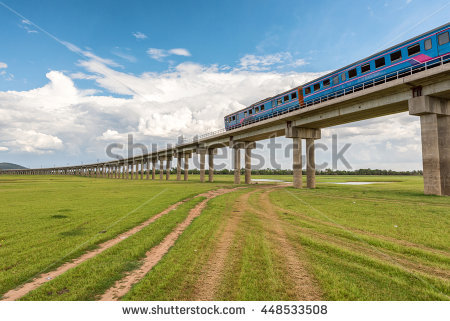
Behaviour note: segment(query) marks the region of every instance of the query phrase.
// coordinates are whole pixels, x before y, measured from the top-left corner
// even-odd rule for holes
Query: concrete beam
[[[410,114],[420,116],[421,128],[422,151],[424,186],[424,193],[436,195],[450,195],[450,116],[445,114],[449,101],[426,96],[421,96],[409,99]]]

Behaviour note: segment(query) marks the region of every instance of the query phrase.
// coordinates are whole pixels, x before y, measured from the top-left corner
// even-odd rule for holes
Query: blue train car
[[[344,95],[350,90],[355,91],[370,87],[380,82],[385,82],[385,78],[396,77],[403,72],[410,75],[411,67],[418,72],[425,63],[429,63],[442,58],[450,60],[450,50],[449,35],[450,23],[447,24],[432,30],[361,60],[307,83],[303,85],[303,93],[305,106]]]
[[[450,62],[450,44],[449,37],[450,23],[420,35],[361,60],[300,86],[275,96],[268,98],[224,117],[225,129],[229,130],[272,117],[297,109],[302,108],[360,90],[404,76],[430,68],[437,65]]]
[[[298,87],[269,98],[267,98],[238,111],[224,117],[225,127],[228,130],[243,126],[272,117],[285,112],[294,108],[299,108],[303,103],[303,96],[302,87]]]

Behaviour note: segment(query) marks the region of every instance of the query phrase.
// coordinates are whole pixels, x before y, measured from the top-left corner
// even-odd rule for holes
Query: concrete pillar
[[[450,195],[450,100],[437,98],[428,96],[422,96],[409,99],[409,114],[420,116],[422,148],[424,188],[424,194],[443,195]]]
[[[314,139],[312,138],[307,138],[306,141],[306,147],[307,169],[307,188],[315,188],[316,184],[315,179],[315,148]]]
[[[138,179],[139,179],[139,161],[136,161],[135,164],[136,167],[134,173],[136,176],[133,178]]]
[[[164,175],[163,171],[164,173],[163,163],[163,159],[160,159],[160,180],[163,180],[163,173]]]
[[[171,158],[169,157],[167,157],[166,162],[166,180],[169,180],[170,178],[170,174],[171,162]]]
[[[233,147],[234,160],[233,165],[234,163],[234,184],[240,184],[240,167],[241,169],[240,160],[240,148],[238,147]]]
[[[245,157],[245,184],[251,184],[251,151],[255,146],[255,144],[253,143],[245,143],[244,149]]]
[[[205,182],[205,163],[206,153],[206,149],[200,149],[199,148],[198,153],[200,157],[200,182]]]
[[[293,187],[296,188],[302,188],[302,139],[298,137],[294,137],[293,140]]]
[[[208,170],[209,178],[209,182],[213,182],[214,178],[214,149],[208,149],[208,164],[209,166]]]
[[[181,179],[181,168],[182,154],[178,153],[180,154],[177,154],[177,181],[180,181]]]
[[[142,181],[144,177],[144,159],[142,158],[140,162],[140,177]]]
[[[124,163],[125,177],[126,180],[130,179],[129,178],[129,163],[130,165],[129,161],[126,161],[126,163]]]
[[[130,167],[131,165],[130,179],[133,180],[134,178],[134,167],[135,163],[133,158],[131,161]]]
[[[156,158],[153,158],[152,161],[152,180],[155,180],[156,168]]]
[[[189,163],[188,164],[189,158],[189,154],[185,153],[184,156],[184,181],[188,181],[188,177]]]
[[[146,179],[149,180],[150,166],[150,158],[147,157],[146,162]]]

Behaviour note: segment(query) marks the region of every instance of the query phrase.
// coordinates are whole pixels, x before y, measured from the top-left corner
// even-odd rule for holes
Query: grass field
[[[88,259],[78,262],[41,285],[32,287],[17,298],[23,300],[99,300],[105,292],[127,276],[136,277],[130,291],[117,299],[130,300],[450,300],[450,197],[424,196],[422,177],[390,176],[318,176],[317,190],[294,189],[287,184],[257,183],[220,195],[204,194],[208,191],[234,188],[231,176],[215,176],[216,182],[200,184],[197,176],[192,175],[189,182],[135,180],[131,181],[57,176],[0,176],[0,297],[45,273],[63,269],[66,263],[93,252]],[[171,238],[175,241],[145,273],[139,271],[151,259],[147,254]],[[377,181],[371,185],[341,185],[333,183],[349,181]],[[290,176],[253,176],[291,182]],[[160,216],[156,215],[176,203],[174,207]],[[178,234],[173,232],[183,224],[187,225]],[[193,221],[185,221],[195,213]],[[132,230],[125,238],[119,236]],[[145,223],[139,230],[132,229]]]

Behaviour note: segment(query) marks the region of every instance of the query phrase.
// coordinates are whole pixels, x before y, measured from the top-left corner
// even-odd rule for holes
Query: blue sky
[[[87,162],[105,158],[104,147],[107,142],[123,140],[128,132],[146,143],[153,141],[161,143],[172,140],[180,133],[188,136],[220,127],[223,115],[266,96],[312,79],[321,73],[338,68],[423,32],[448,22],[450,7],[448,1],[420,1],[416,0],[380,1],[98,1],[6,1],[0,2],[0,113],[5,121],[0,121],[0,161],[10,161],[32,166]],[[408,155],[406,151],[392,162],[373,162],[369,159],[355,160],[355,167],[396,167],[421,168],[420,157]],[[381,135],[378,141],[371,141],[370,145],[379,146],[379,154],[390,153],[388,147],[415,145],[417,150],[417,140],[394,142]],[[368,141],[361,147],[356,146],[362,139],[354,138],[355,155],[363,155]],[[399,117],[398,122],[417,132],[417,121],[405,122]],[[175,124],[180,128],[157,127],[162,119]],[[43,111],[47,118],[33,117]],[[376,121],[365,126],[376,126]],[[201,112],[207,108],[206,116]]]

